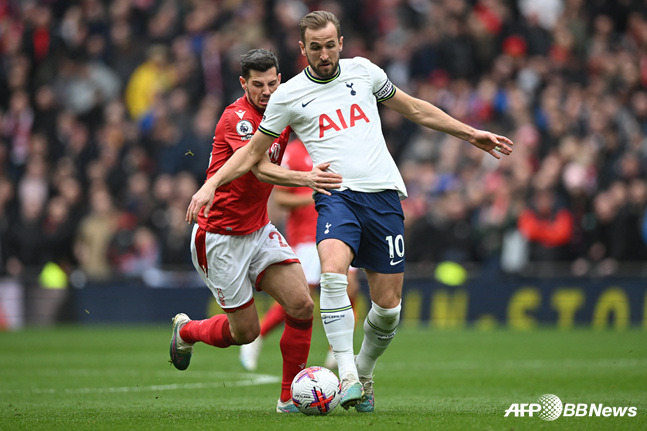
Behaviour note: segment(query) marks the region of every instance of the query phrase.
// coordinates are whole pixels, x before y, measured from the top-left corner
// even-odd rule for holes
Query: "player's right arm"
[[[342,177],[338,174],[326,171],[331,163],[323,163],[314,167],[311,171],[305,171],[291,170],[275,164],[271,162],[267,154],[252,169],[257,178],[261,181],[276,185],[295,187],[308,187],[316,192],[330,195],[329,189],[336,189],[341,187]]]
[[[246,173],[264,157],[274,140],[274,138],[257,131],[247,145],[245,145],[237,150],[217,172],[207,180],[199,190],[193,195],[185,216],[185,222],[190,223],[197,221],[199,212],[204,208],[204,216],[208,217],[209,212],[213,203],[215,191],[217,188],[238,178]]]

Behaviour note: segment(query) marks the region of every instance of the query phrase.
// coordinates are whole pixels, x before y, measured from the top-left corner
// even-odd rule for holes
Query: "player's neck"
[[[264,114],[265,109],[259,107],[253,103],[252,102],[249,97],[247,93],[246,92],[244,96],[248,104],[261,114]]]
[[[309,75],[319,80],[326,81],[336,77],[339,71],[339,65],[338,65],[334,72],[329,76],[323,77],[317,74],[311,66],[307,66],[307,70]]]

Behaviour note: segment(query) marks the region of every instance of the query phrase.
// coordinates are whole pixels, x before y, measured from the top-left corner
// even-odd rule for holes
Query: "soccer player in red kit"
[[[285,227],[285,236],[300,260],[308,283],[311,289],[318,287],[321,275],[320,263],[316,245],[316,231],[317,215],[311,189],[307,187],[281,187],[274,187],[272,199],[279,207],[288,211]],[[274,303],[268,310],[261,320],[260,336],[254,342],[241,346],[240,355],[240,362],[247,371],[256,371],[258,361],[264,337],[285,321],[284,311],[279,303]],[[303,143],[298,139],[294,139],[288,145],[283,158],[282,166],[293,171],[309,171],[313,169],[313,162]],[[350,267],[348,275],[348,293],[352,303],[359,288],[356,268]],[[336,368],[336,361],[330,349],[323,365],[328,368]]]
[[[324,172],[328,164],[321,164],[309,172],[295,172],[279,167],[290,133],[288,127],[269,149],[264,161],[254,172],[250,172],[210,195],[211,208],[200,215],[193,229],[191,245],[192,261],[202,280],[209,288],[225,313],[205,320],[191,320],[185,313],[178,313],[173,319],[173,332],[170,348],[171,363],[179,370],[185,370],[189,366],[194,344],[199,341],[221,348],[249,343],[259,335],[260,327],[252,289],[264,290],[285,308],[285,327],[280,343],[283,360],[281,391],[277,406],[277,413],[290,413],[298,411],[291,401],[290,386],[295,375],[306,366],[310,346],[314,306],[302,268],[296,255],[278,231],[268,220],[267,202],[273,186],[265,182],[290,186],[306,186],[326,194],[326,188],[336,188],[341,181],[341,176]],[[259,124],[270,97],[280,83],[278,61],[270,51],[258,49],[250,51],[242,57],[240,82],[245,94],[225,109],[217,125],[207,175],[209,179],[239,149],[247,144]]]

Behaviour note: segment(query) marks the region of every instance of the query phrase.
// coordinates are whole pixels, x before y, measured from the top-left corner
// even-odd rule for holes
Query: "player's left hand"
[[[501,159],[500,154],[506,155],[510,155],[512,151],[513,143],[509,138],[486,131],[480,130],[476,130],[475,134],[469,142],[475,146],[483,150],[498,159]]]
[[[323,194],[330,195],[329,189],[337,189],[341,187],[342,178],[341,175],[327,171],[331,163],[323,163],[314,167],[311,171],[306,174],[306,185],[315,191]]]

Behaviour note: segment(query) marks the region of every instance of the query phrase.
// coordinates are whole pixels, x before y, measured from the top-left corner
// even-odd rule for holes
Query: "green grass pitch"
[[[254,374],[244,373],[238,362],[238,348],[220,349],[198,344],[189,370],[178,372],[167,362],[170,325],[120,327],[94,326],[33,329],[0,334],[0,430],[306,430],[537,430],[647,430],[647,331],[636,329],[622,331],[581,329],[565,330],[541,329],[530,331],[460,329],[442,331],[403,324],[394,342],[378,364],[376,372],[376,413],[367,415],[338,408],[328,416],[281,415],[274,412],[279,391],[280,357],[278,348],[279,332],[272,334],[265,342],[259,370]],[[636,417],[561,417],[550,423],[537,417],[503,417],[511,403],[535,403],[541,394],[555,394],[565,403],[603,404],[607,406],[636,406]],[[323,363],[326,343],[320,323],[314,329],[309,366]],[[358,332],[355,340],[357,348],[362,340]]]

